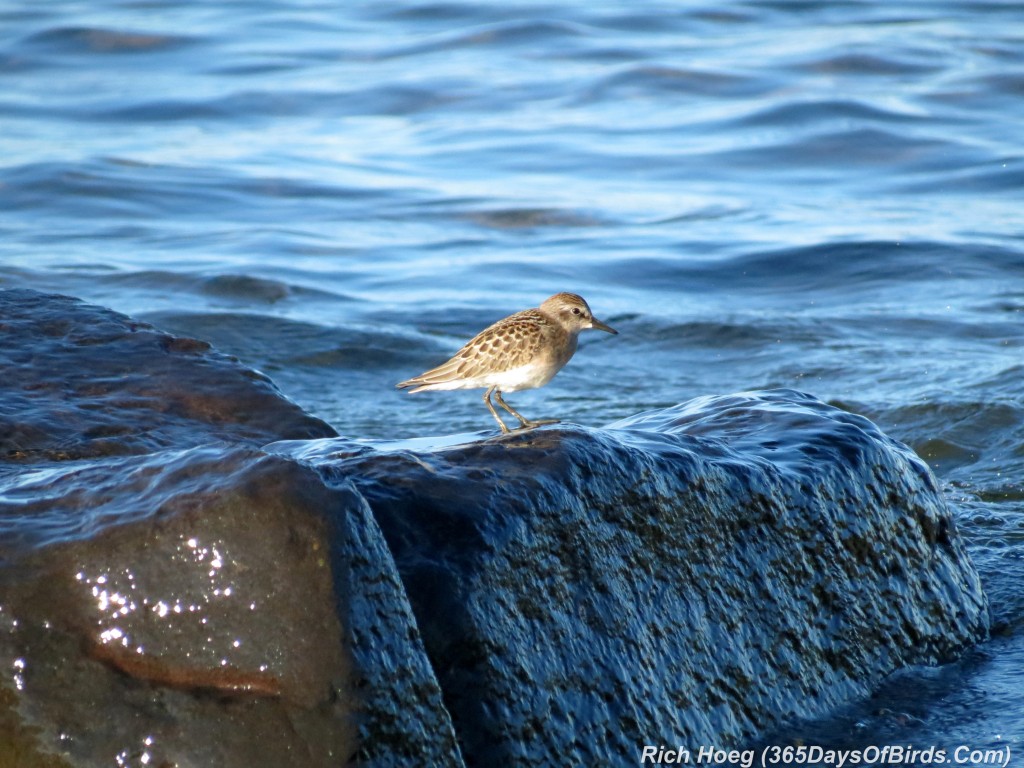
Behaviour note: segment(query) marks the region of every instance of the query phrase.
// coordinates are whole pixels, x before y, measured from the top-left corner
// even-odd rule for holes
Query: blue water
[[[947,491],[992,599],[997,636],[962,663],[939,670],[916,670],[823,724],[796,724],[784,737],[823,741],[1006,744],[1024,750],[1024,425],[1024,7],[1015,2],[532,3],[259,1],[21,2],[0,5],[0,285],[65,292],[206,340],[269,374],[290,397],[352,438],[404,438],[493,428],[475,393],[403,395],[392,385],[440,362],[484,325],[560,290],[580,292],[620,336],[585,335],[578,355],[548,388],[508,398],[526,414],[596,425],[700,395],[776,386],[796,387],[869,416],[928,459]]]

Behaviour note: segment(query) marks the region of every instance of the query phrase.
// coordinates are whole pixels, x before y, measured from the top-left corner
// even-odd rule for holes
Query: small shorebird
[[[498,404],[520,422],[522,429],[559,422],[551,419],[531,421],[525,418],[504,401],[501,393],[540,387],[548,383],[575,354],[579,332],[589,328],[617,334],[613,328],[595,318],[585,300],[576,294],[558,293],[544,301],[539,307],[518,312],[494,323],[463,346],[451,359],[437,367],[397,385],[400,389],[415,387],[409,392],[487,388],[482,398],[504,434],[510,431],[494,408],[490,398],[493,393]]]

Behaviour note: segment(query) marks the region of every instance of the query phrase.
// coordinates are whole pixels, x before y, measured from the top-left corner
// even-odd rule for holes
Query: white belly
[[[478,378],[480,382],[479,386],[485,387],[496,386],[501,392],[511,392],[539,387],[548,383],[561,366],[533,363],[499,373],[487,374]]]

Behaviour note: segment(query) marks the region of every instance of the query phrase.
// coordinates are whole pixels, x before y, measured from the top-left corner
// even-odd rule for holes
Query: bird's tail
[[[427,387],[421,377],[415,377],[415,378],[400,382],[396,386],[397,389],[407,389],[411,387],[416,387],[409,391],[409,395],[415,393],[427,388]]]

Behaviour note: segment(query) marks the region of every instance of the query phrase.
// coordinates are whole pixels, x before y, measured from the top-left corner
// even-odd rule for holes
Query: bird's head
[[[562,292],[550,297],[540,307],[541,311],[555,318],[564,328],[572,333],[577,333],[586,329],[595,329],[614,334],[619,333],[606,324],[594,317],[592,312],[586,301],[580,295]]]

